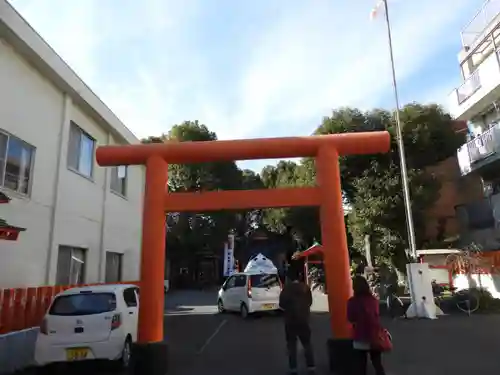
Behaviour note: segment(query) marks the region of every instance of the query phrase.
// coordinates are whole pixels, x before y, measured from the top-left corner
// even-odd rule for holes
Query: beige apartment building
[[[100,168],[95,161],[95,150],[99,145],[134,144],[140,142],[110,110],[10,5],[4,0],[0,0],[0,190],[12,200],[7,204],[0,205],[0,216],[11,225],[27,229],[14,241],[0,241],[0,289],[12,287],[136,280],[139,276],[142,200],[144,181],[143,167]]]

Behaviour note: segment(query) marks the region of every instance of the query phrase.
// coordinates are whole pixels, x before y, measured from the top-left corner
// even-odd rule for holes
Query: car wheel
[[[129,337],[128,336],[124,344],[119,362],[120,366],[120,368],[125,369],[129,367],[130,366],[131,358],[131,354],[132,348],[131,341]]]
[[[225,311],[224,304],[223,306],[223,301],[220,299],[219,299],[217,304],[218,312],[220,313],[224,313]]]
[[[245,303],[242,303],[240,307],[240,315],[243,319],[247,319],[249,315],[249,312],[247,307]]]

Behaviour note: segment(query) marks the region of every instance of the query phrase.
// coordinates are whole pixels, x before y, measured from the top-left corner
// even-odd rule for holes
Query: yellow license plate
[[[262,308],[266,310],[270,310],[275,308],[273,307],[276,305],[272,304],[265,304],[261,306],[263,307]]]
[[[83,360],[87,359],[87,358],[89,354],[89,349],[87,348],[75,348],[71,349],[67,349],[66,352],[66,356],[68,361],[74,361]]]

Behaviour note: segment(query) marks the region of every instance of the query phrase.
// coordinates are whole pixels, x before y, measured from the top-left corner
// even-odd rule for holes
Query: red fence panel
[[[0,322],[0,334],[11,332],[13,330],[12,323],[12,319],[14,311],[13,308],[13,300],[14,294],[13,289],[4,289],[2,295],[2,304]]]
[[[9,289],[0,289],[0,334],[2,334],[33,327],[39,326],[54,297],[59,293],[70,288],[97,285],[104,285],[97,283],[92,284],[55,286],[45,286],[25,288]],[[140,285],[139,281],[129,281],[125,282],[119,282],[119,284],[127,284]]]

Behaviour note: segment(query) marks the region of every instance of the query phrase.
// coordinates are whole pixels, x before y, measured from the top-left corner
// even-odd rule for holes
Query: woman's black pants
[[[354,350],[355,354],[355,362],[354,364],[355,370],[354,374],[359,375],[367,375],[368,356],[369,356],[374,369],[376,375],[385,375],[385,371],[382,364],[382,354],[380,351],[368,350]]]

